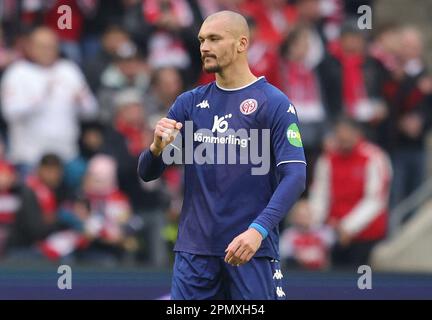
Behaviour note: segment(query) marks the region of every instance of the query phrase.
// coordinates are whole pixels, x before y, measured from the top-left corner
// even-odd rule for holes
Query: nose
[[[209,50],[208,46],[208,42],[205,40],[203,40],[200,45],[200,48],[201,52],[208,52]]]

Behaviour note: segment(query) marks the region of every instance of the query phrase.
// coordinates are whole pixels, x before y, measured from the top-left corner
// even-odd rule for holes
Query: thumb
[[[182,123],[178,122],[177,122],[175,126],[176,128],[176,129],[180,130],[183,126]]]

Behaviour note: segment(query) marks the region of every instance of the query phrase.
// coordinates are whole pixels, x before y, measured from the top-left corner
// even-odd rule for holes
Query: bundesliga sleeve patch
[[[293,123],[289,125],[286,132],[287,138],[290,144],[296,147],[303,147],[303,146],[299,129],[296,123]]]

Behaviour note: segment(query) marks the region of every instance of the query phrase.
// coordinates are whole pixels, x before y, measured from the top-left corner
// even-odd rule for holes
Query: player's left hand
[[[253,228],[249,228],[248,230],[242,233],[231,241],[231,242],[225,250],[226,254],[225,258],[225,262],[230,264],[234,266],[239,266],[244,264],[248,262],[254,255],[259,248],[263,239],[261,234],[257,230]]]

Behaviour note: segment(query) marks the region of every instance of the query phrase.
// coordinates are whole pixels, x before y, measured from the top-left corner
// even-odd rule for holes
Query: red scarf
[[[351,115],[355,114],[354,108],[358,102],[366,97],[366,89],[362,67],[364,62],[364,56],[360,54],[347,54],[343,51],[339,42],[334,42],[329,45],[329,52],[341,63],[342,69],[342,81],[343,99],[344,105],[348,108],[347,112]]]
[[[53,191],[40,180],[40,178],[35,175],[32,175],[27,178],[26,183],[29,188],[32,189],[36,196],[39,204],[42,210],[43,215],[49,220],[52,221],[56,213],[57,207],[57,200],[55,195]]]
[[[188,4],[185,0],[180,0],[172,1],[174,0],[165,1],[167,8],[163,9],[162,6],[162,1],[158,0],[145,0],[142,5],[143,13],[145,18],[148,22],[153,24],[157,22],[160,18],[164,12],[164,10],[169,10],[170,14],[175,16],[181,26],[185,27],[191,25],[193,21],[193,17],[191,13],[190,8]]]
[[[120,119],[115,121],[115,129],[125,137],[129,153],[136,156],[139,155],[145,146],[144,139],[144,128],[137,128],[129,125]]]
[[[282,62],[282,83],[284,92],[287,94],[294,103],[311,102],[319,100],[319,90],[316,77],[313,71],[306,67],[305,67],[303,63],[286,60]]]

